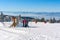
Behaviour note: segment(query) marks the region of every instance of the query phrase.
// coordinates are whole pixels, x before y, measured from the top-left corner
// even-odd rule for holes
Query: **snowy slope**
[[[6,27],[8,28],[3,27],[5,26],[1,27],[0,28],[0,40],[60,40],[60,23],[53,23],[55,24],[48,23],[44,24],[46,23],[42,23],[38,22],[37,24],[33,22],[30,22],[29,25],[31,27],[27,28],[20,27],[10,28]],[[2,24],[2,23],[1,22],[1,24]],[[34,28],[34,26],[35,26],[35,27]]]

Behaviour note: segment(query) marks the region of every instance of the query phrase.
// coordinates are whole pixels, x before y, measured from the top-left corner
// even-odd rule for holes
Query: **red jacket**
[[[23,23],[27,23],[27,19],[26,21],[24,18]]]

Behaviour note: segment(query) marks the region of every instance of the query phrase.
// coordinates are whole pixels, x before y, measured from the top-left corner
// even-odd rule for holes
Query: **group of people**
[[[17,18],[13,16],[12,19],[13,22],[11,26],[9,27],[16,27],[19,23],[19,19],[17,19]],[[23,22],[22,20],[23,24],[23,27],[28,27],[28,21],[24,18]]]

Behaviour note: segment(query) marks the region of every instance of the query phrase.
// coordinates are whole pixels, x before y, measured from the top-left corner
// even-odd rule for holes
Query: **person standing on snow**
[[[27,27],[28,26],[28,22],[25,18],[23,21],[23,27]]]

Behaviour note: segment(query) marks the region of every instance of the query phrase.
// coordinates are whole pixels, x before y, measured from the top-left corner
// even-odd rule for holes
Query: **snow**
[[[29,27],[25,28],[26,27],[22,27],[22,25],[18,24],[21,26],[19,27],[12,28],[14,27],[10,28],[8,27],[13,23],[11,22],[4,22],[4,24],[0,22],[0,40],[60,40],[60,23],[51,23],[37,22],[38,23],[33,22],[29,22],[28,26],[29,24]],[[4,25],[5,23],[5,27]]]

